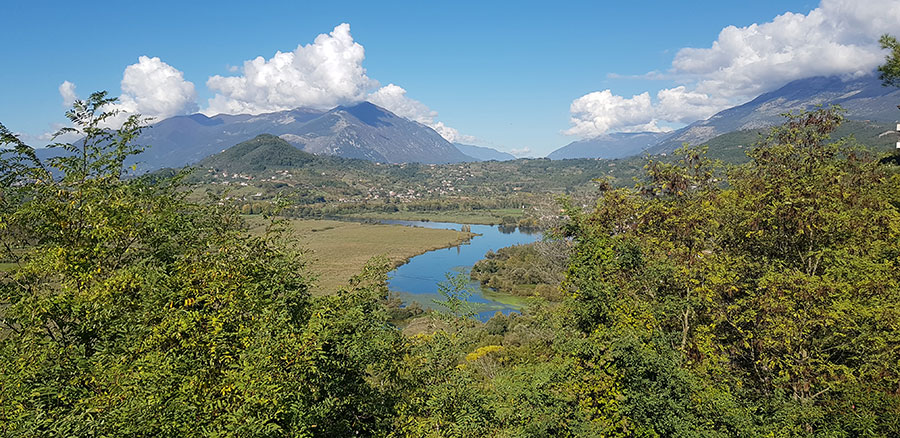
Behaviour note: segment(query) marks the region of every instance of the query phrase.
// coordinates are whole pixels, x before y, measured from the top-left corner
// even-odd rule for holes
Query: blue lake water
[[[472,233],[478,234],[467,243],[456,247],[436,250],[411,258],[409,262],[390,272],[388,283],[389,289],[407,302],[416,301],[424,307],[432,307],[433,300],[441,298],[438,292],[438,283],[445,281],[447,273],[464,273],[467,277],[472,266],[484,257],[488,251],[495,251],[503,247],[531,243],[541,239],[541,233],[525,231],[510,227],[501,227],[497,225],[469,225]],[[479,318],[485,320],[498,311],[508,314],[509,312],[519,310],[519,305],[514,304],[522,300],[510,299],[504,300],[504,296],[481,286],[479,282],[469,281],[469,288],[474,294],[468,301],[476,304]],[[430,228],[461,230],[463,224],[439,222],[401,221],[383,221],[383,223]]]

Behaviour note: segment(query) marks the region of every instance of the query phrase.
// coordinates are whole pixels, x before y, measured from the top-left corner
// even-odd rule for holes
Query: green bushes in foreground
[[[112,114],[101,111],[111,100],[100,92],[77,104],[68,115],[85,139],[63,146],[68,154],[49,163],[62,177],[54,178],[32,151],[3,128],[3,143],[12,143],[16,150],[3,150],[0,223],[5,254],[16,265],[0,281],[0,436],[184,436],[217,435],[248,436],[379,435],[391,430],[393,388],[375,381],[392,374],[392,358],[401,356],[401,337],[387,326],[379,299],[386,293],[382,269],[366,273],[339,295],[315,300],[308,293],[312,278],[295,252],[284,249],[273,232],[261,238],[248,237],[234,212],[185,202],[169,182],[150,184],[140,178],[122,179],[124,159],[134,151],[131,142],[140,129],[140,121],[133,116],[117,131],[101,127]]]
[[[566,206],[569,219],[557,234],[571,246],[560,303],[539,302],[521,315],[499,315],[482,324],[467,314],[418,317],[416,333],[404,335],[390,323],[402,313],[386,300],[385,263],[373,263],[338,294],[315,299],[309,292],[315,279],[275,229],[261,237],[248,237],[236,211],[185,202],[174,179],[123,178],[123,163],[142,124],[133,117],[118,131],[104,128],[106,96],[99,92],[68,114],[86,140],[64,146],[71,154],[49,162],[53,175],[28,147],[1,127],[2,143],[13,146],[0,154],[0,238],[5,266],[0,286],[0,435],[11,436],[310,436],[496,437],[629,436],[663,437],[790,436],[855,437],[900,435],[900,300],[895,270],[900,256],[900,180],[895,169],[848,141],[828,142],[828,135],[842,119],[832,108],[794,116],[750,153],[751,162],[727,170],[706,158],[702,149],[683,149],[672,163],[649,162],[644,181],[635,189],[605,190],[590,212]]]

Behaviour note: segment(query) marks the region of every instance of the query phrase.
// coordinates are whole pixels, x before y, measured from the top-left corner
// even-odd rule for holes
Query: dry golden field
[[[454,246],[464,242],[471,238],[471,234],[458,231],[419,228],[396,225],[383,225],[327,220],[305,220],[295,219],[287,221],[287,227],[301,249],[307,256],[310,271],[318,277],[313,294],[320,295],[333,293],[353,275],[360,272],[367,261],[376,256],[383,255],[397,266],[412,257],[431,250]],[[250,217],[251,231],[260,234],[266,228],[263,220],[258,217]]]

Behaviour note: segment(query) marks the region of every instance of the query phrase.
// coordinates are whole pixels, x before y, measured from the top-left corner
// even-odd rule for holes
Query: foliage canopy
[[[647,162],[643,178],[633,190],[605,186],[590,210],[565,204],[566,221],[555,234],[570,252],[556,302],[538,301],[524,314],[498,315],[483,324],[469,318],[463,277],[451,277],[443,287],[450,321],[435,321],[409,337],[392,325],[385,307],[387,261],[375,260],[336,295],[313,298],[313,276],[273,223],[263,237],[250,237],[234,207],[189,203],[179,185],[182,176],[128,177],[123,165],[143,122],[131,117],[118,130],[106,127],[114,114],[102,111],[113,100],[98,92],[68,113],[82,140],[57,145],[66,153],[46,163],[0,124],[0,177],[0,252],[0,434],[8,436],[482,436],[525,437],[596,436],[648,437],[791,436],[900,436],[900,287],[895,276],[900,257],[900,178],[895,168],[851,139],[829,140],[843,116],[834,107],[792,115],[750,151],[748,163],[729,167],[708,157],[704,148],[682,148],[673,160]],[[540,254],[533,249],[514,250],[496,272],[509,272]]]

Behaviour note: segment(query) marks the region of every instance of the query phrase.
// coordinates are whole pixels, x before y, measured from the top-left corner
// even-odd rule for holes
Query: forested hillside
[[[650,160],[635,187],[617,188],[601,181],[589,207],[563,201],[564,220],[552,234],[565,255],[563,278],[550,300],[536,300],[523,314],[498,315],[483,324],[470,317],[462,284],[454,279],[443,286],[445,311],[402,322],[385,286],[386,261],[374,260],[336,295],[314,296],[315,276],[275,222],[260,236],[250,236],[234,205],[192,201],[180,175],[127,178],[126,158],[137,152],[132,143],[142,126],[135,116],[116,132],[103,128],[105,93],[77,102],[68,117],[87,141],[61,145],[72,154],[43,163],[13,134],[2,128],[0,213],[3,266],[0,287],[0,433],[5,436],[591,436],[653,437],[798,436],[900,436],[900,289],[895,271],[900,257],[900,173],[864,145],[829,138],[842,121],[838,110],[824,109],[794,116],[750,150],[748,163],[727,168],[706,157],[705,149],[686,148],[664,161]],[[541,253],[503,254],[504,258],[530,264]],[[553,281],[553,269],[535,281]],[[549,163],[532,161],[535,171]]]

